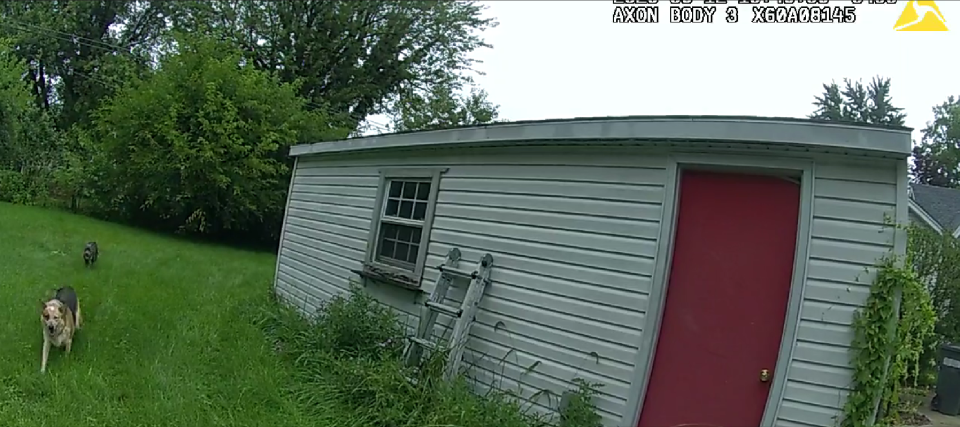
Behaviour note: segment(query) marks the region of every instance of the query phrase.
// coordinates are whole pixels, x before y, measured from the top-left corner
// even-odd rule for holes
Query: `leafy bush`
[[[286,353],[308,354],[325,353],[340,358],[367,359],[377,361],[387,359],[398,359],[403,350],[404,328],[392,310],[378,303],[375,299],[355,286],[349,296],[337,295],[321,303],[315,314],[306,320],[293,310],[282,306],[276,309],[263,312],[263,316],[257,319],[260,324],[278,343],[282,341]]]
[[[576,392],[568,393],[566,403],[561,405],[560,418],[559,427],[602,427],[602,420],[598,413],[595,405],[592,400],[601,384],[595,383],[590,383],[581,379],[575,379],[574,381],[577,386]]]
[[[61,140],[53,125],[53,121],[35,104],[29,84],[21,78],[28,69],[27,64],[17,57],[6,40],[0,39],[0,200],[23,204],[32,203],[45,194],[49,176],[57,164],[57,157],[61,149]]]
[[[307,112],[294,84],[282,84],[273,75],[243,65],[238,48],[213,40],[180,35],[177,52],[164,58],[157,72],[124,87],[97,112],[92,137],[96,144],[92,165],[96,178],[92,190],[96,213],[109,218],[179,233],[276,241],[279,233],[292,161],[286,156],[288,147],[298,143],[342,136],[341,132],[327,129],[323,114]]]
[[[25,203],[29,198],[29,194],[25,180],[22,174],[18,172],[9,170],[4,170],[0,169],[0,201],[16,203]]]
[[[400,323],[392,310],[382,305],[372,297],[358,288],[354,288],[349,298],[339,294],[321,304],[315,321],[318,334],[324,347],[343,356],[376,360],[388,358],[399,358],[403,350],[404,326]]]
[[[519,402],[496,390],[478,396],[463,377],[449,383],[440,380],[445,354],[436,353],[423,363],[417,375],[403,367],[401,360],[403,327],[394,313],[356,287],[348,296],[333,297],[306,321],[291,308],[278,305],[261,311],[256,320],[273,341],[276,349],[297,366],[297,383],[291,390],[300,402],[313,410],[318,425],[361,427],[378,426],[538,427],[552,425],[547,418],[527,413]],[[600,419],[590,401],[594,388],[589,384],[579,382],[566,412],[570,415],[560,421],[562,427],[597,427]],[[409,381],[407,377],[416,375],[416,381]]]
[[[33,99],[30,93],[28,84],[22,80],[22,74],[28,69],[23,61],[16,57],[7,40],[0,39],[0,168],[21,172],[21,162],[27,153],[21,139],[24,134],[23,127],[26,123],[24,119],[26,114],[31,108],[35,108]]]
[[[931,386],[936,382],[937,356],[940,343],[947,342],[955,343],[960,342],[960,240],[954,238],[948,233],[943,235],[923,225],[914,224],[908,227],[908,260],[917,276],[922,279],[929,291],[936,317],[936,333],[930,336],[924,346],[925,352],[921,358],[920,369],[916,377],[911,376],[911,385]]]
[[[81,204],[84,199],[90,198],[93,194],[91,189],[97,187],[98,175],[92,165],[93,151],[97,146],[92,143],[88,132],[75,125],[63,137],[65,149],[61,153],[59,164],[54,170],[49,178],[47,195],[55,203],[76,212],[81,210]]]

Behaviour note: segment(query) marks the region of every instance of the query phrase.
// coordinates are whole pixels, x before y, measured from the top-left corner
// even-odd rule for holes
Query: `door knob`
[[[770,373],[768,369],[762,369],[760,372],[760,381],[763,382],[768,382],[770,378]]]

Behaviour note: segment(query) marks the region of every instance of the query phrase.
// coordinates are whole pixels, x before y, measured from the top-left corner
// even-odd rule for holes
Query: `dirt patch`
[[[921,408],[921,413],[926,416],[930,420],[929,424],[935,427],[960,427],[960,417],[942,414],[931,410],[928,408]]]
[[[904,426],[927,426],[932,424],[930,418],[923,414],[916,412],[901,412],[899,415],[901,421],[900,424]]]

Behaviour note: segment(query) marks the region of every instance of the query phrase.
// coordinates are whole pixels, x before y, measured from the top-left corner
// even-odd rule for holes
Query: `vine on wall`
[[[928,289],[914,270],[916,258],[908,244],[908,253],[905,261],[890,255],[878,261],[876,276],[866,303],[856,312],[853,324],[854,338],[851,346],[854,375],[852,389],[845,404],[841,427],[860,427],[870,425],[876,413],[876,425],[892,425],[897,423],[899,418],[898,407],[901,388],[910,378],[914,383],[920,375],[922,356],[934,341],[934,328],[937,318]],[[901,305],[897,311],[898,298]]]

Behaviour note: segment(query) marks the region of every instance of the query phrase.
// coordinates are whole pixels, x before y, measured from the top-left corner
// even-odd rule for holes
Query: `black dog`
[[[85,246],[83,252],[83,256],[84,262],[86,266],[91,266],[97,261],[98,257],[98,247],[96,242],[88,242]]]

